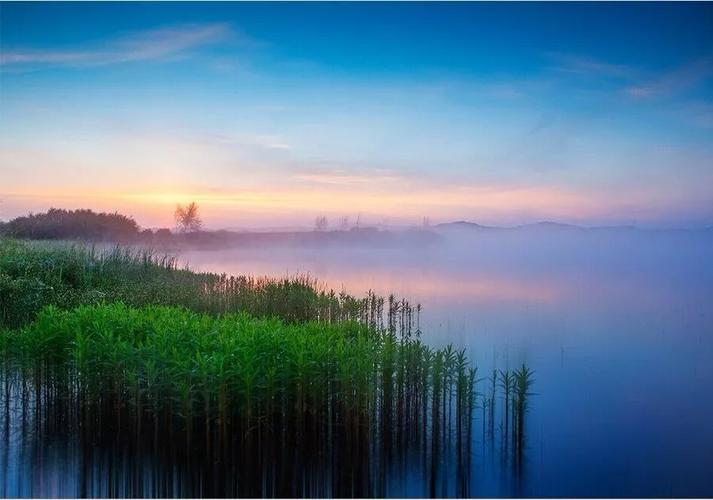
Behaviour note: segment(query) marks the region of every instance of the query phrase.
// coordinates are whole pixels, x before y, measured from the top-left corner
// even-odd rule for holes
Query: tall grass
[[[145,251],[119,248],[100,251],[87,247],[0,240],[0,417],[5,438],[15,431],[10,422],[20,416],[20,434],[44,442],[53,435],[75,435],[81,451],[82,496],[386,496],[392,472],[404,471],[414,458],[422,472],[424,493],[434,496],[469,495],[476,406],[480,398],[483,408],[483,438],[492,443],[498,390],[502,389],[505,449],[510,438],[519,465],[525,444],[525,418],[533,380],[529,368],[493,373],[487,389],[476,392],[477,372],[463,352],[452,348],[433,349],[420,341],[419,306],[413,308],[407,301],[367,294],[363,299],[320,289],[315,281],[302,277],[279,280],[197,273],[178,268],[174,259]],[[89,464],[110,463],[109,471],[125,471],[97,489]],[[155,457],[163,473],[138,466],[146,456]]]
[[[278,279],[196,272],[179,268],[175,258],[143,249],[116,247],[101,250],[76,244],[24,242],[0,238],[0,325],[15,327],[29,323],[45,305],[55,305],[66,310],[84,304],[96,304],[104,302],[119,302],[138,307],[151,304],[183,306],[198,312],[217,314],[245,311],[260,317],[276,316],[288,322],[318,321],[328,323],[339,321],[359,320],[374,327],[383,327],[386,321],[393,333],[410,334],[418,308],[413,308],[406,302],[392,299],[386,311],[384,299],[371,294],[358,299],[345,293],[337,293],[320,288],[316,280],[303,276]]]
[[[526,420],[525,416],[529,406],[529,399],[533,394],[531,390],[534,383],[534,372],[523,364],[521,367],[513,372],[514,390],[512,405],[512,411],[513,431],[515,439],[514,444],[518,459],[521,460],[524,447],[524,443]]]
[[[268,495],[373,495],[385,490],[384,477],[373,477],[367,464],[375,459],[387,469],[404,457],[409,449],[418,449],[421,439],[411,439],[418,432],[425,432],[431,455],[430,476],[434,486],[441,475],[439,468],[444,461],[457,461],[461,475],[469,464],[475,378],[463,353],[451,349],[431,350],[414,337],[400,337],[352,320],[329,324],[314,322],[290,324],[275,318],[259,318],[243,313],[212,316],[174,307],[150,306],[138,309],[121,304],[86,305],[67,312],[51,306],[44,309],[31,325],[3,334],[4,383],[20,384],[23,404],[32,406],[39,429],[55,429],[58,421],[92,444],[119,436],[135,452],[142,449],[216,467],[208,472],[221,486],[214,490],[201,490],[201,494]],[[328,482],[306,480],[325,465],[314,460],[333,461]],[[451,433],[451,411],[455,414],[457,447],[454,451],[444,446]],[[275,458],[286,452],[295,454],[291,457]]]

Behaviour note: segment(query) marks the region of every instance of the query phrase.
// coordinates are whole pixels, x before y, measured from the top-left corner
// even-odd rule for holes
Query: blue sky
[[[713,5],[648,3],[477,3],[294,3],[234,4],[220,3],[78,4],[4,3],[0,5],[0,220],[53,206],[97,208],[132,213],[142,225],[168,225],[173,204],[197,199],[211,228],[309,224],[316,214],[397,224],[431,220],[469,219],[491,224],[514,224],[544,219],[591,224],[638,224],[644,226],[699,226],[713,223]]]

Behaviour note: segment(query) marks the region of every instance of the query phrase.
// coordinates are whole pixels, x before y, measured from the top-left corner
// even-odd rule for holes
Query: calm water
[[[326,286],[359,295],[370,289],[382,294],[393,293],[424,305],[420,324],[427,342],[465,347],[485,378],[493,367],[514,368],[525,362],[536,371],[535,393],[528,413],[525,455],[516,474],[508,458],[479,434],[473,447],[471,496],[713,496],[713,398],[713,233],[645,233],[621,231],[571,232],[536,230],[471,236],[449,236],[444,243],[422,248],[354,248],[193,251],[180,253],[180,258],[196,269],[238,274],[281,276],[303,272],[317,278]],[[19,454],[22,447],[5,448],[3,494],[7,495],[75,495],[77,458],[62,440],[45,448],[41,469]],[[385,492],[396,496],[424,494],[417,469],[394,475]],[[100,482],[107,469],[99,462],[91,469]],[[482,425],[482,414],[477,413],[475,426]]]
[[[713,496],[713,322],[713,234],[694,234],[607,232],[566,234],[545,231],[539,232],[451,238],[447,244],[421,249],[393,250],[355,249],[187,252],[181,257],[198,269],[240,274],[245,273],[279,276],[306,272],[332,287],[359,294],[368,290],[405,296],[424,305],[422,327],[426,341],[436,344],[451,342],[467,349],[484,374],[493,367],[516,367],[523,361],[536,370],[536,384],[528,421],[526,468],[515,486],[483,443],[475,443],[473,495],[491,496],[517,494],[542,496]]]

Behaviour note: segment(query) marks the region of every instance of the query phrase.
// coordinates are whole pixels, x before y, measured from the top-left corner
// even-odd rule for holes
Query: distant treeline
[[[45,213],[31,214],[13,219],[0,226],[0,234],[17,238],[38,239],[81,239],[101,241],[106,240],[117,241],[135,239],[140,232],[140,228],[133,218],[117,213],[96,213],[89,209],[68,210],[52,208]]]
[[[370,246],[417,245],[431,244],[438,239],[434,232],[423,230],[410,230],[397,232],[365,227],[329,231],[325,230],[281,232],[255,232],[211,231],[198,230],[173,232],[167,228],[157,229],[141,229],[133,218],[117,213],[97,213],[88,209],[69,210],[52,208],[45,213],[33,214],[13,219],[6,223],[0,222],[0,235],[20,239],[45,240],[82,240],[98,242],[137,243],[169,248],[178,245],[202,248],[221,248],[233,246],[261,246],[265,245],[312,246],[365,244]]]

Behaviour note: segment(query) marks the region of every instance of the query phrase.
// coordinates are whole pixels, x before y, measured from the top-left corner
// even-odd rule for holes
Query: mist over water
[[[0,2],[0,497],[70,498],[574,497],[713,497],[713,2],[115,2]]]
[[[713,376],[713,231],[643,231],[631,229],[579,229],[545,225],[512,230],[461,228],[438,229],[438,238],[401,239],[388,245],[354,241],[346,244],[259,245],[207,250],[176,249],[179,261],[197,271],[276,277],[307,273],[325,287],[363,297],[369,290],[380,295],[392,294],[422,305],[418,323],[426,345],[462,347],[479,370],[478,393],[489,395],[492,369],[516,369],[524,363],[535,372],[534,395],[529,398],[522,453],[519,459],[503,439],[502,392],[498,391],[493,433],[482,405],[476,407],[467,482],[455,470],[464,465],[445,443],[436,481],[432,481],[429,454],[407,439],[383,454],[383,438],[372,442],[361,466],[362,488],[334,486],[347,468],[325,461],[325,450],[340,463],[354,467],[352,454],[339,455],[340,441],[301,436],[307,445],[293,446],[296,459],[272,461],[273,451],[285,448],[280,442],[257,445],[228,462],[242,471],[254,465],[255,484],[228,486],[233,476],[190,453],[182,462],[180,446],[166,456],[151,454],[150,437],[114,435],[109,424],[92,446],[80,445],[81,435],[64,435],[62,418],[48,419],[59,427],[34,433],[37,417],[17,402],[5,406],[0,476],[1,496],[216,496],[266,491],[263,476],[277,482],[274,491],[293,496],[329,495],[423,496],[432,493],[442,496],[705,496],[713,490],[713,428],[710,424],[713,402],[708,396]],[[255,455],[276,466],[275,470],[255,465]],[[299,463],[299,484],[290,478]],[[61,415],[62,403],[49,411]],[[279,489],[281,476],[289,489]],[[10,400],[19,386],[11,385]]]
[[[529,408],[525,466],[516,486],[485,442],[474,442],[472,495],[599,496],[701,496],[713,490],[713,429],[709,420],[713,407],[709,394],[713,373],[713,235],[710,231],[643,231],[632,229],[577,230],[554,227],[539,227],[517,230],[442,230],[442,241],[430,245],[373,248],[361,246],[255,248],[180,252],[180,260],[201,271],[281,276],[303,273],[319,279],[325,286],[359,295],[371,291],[405,297],[424,306],[420,317],[424,341],[436,345],[450,343],[465,348],[485,378],[493,368],[515,368],[525,361],[535,372],[535,393]],[[476,425],[482,425],[482,415],[477,413]]]

